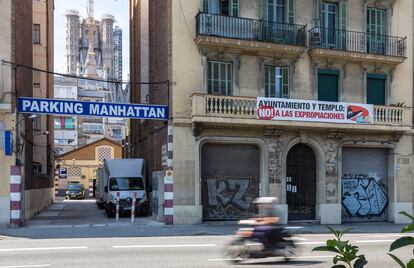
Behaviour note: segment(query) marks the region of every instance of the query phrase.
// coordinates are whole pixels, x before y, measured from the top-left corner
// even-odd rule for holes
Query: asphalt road
[[[168,237],[107,238],[69,239],[35,239],[19,238],[0,240],[0,268],[51,267],[114,267],[118,268],[131,267],[236,267],[227,261],[223,255],[225,245],[233,238],[229,236],[195,236],[177,237],[172,236]],[[288,263],[280,259],[271,259],[250,261],[240,267],[269,267],[273,266],[282,267],[331,267],[332,254],[323,252],[310,252],[313,247],[320,245],[332,235],[326,234],[306,234],[298,236],[298,243],[300,247],[296,257]],[[368,267],[384,268],[397,267],[386,253],[391,242],[402,234],[349,234],[344,237],[360,247],[361,253],[365,254],[369,262]],[[408,249],[395,252],[407,260],[413,255]]]

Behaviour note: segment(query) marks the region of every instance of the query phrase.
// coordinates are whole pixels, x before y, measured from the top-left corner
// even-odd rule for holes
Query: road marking
[[[42,264],[38,265],[27,265],[11,266],[0,266],[0,268],[24,268],[39,267],[49,267],[52,265],[48,264]]]
[[[292,237],[292,240],[297,241],[307,241],[308,239],[300,237],[294,237],[296,236]]]
[[[356,240],[353,242],[360,243],[385,243],[392,242],[395,240]]]
[[[300,256],[288,257],[291,259],[311,259],[328,258],[332,258],[335,256],[333,255],[329,256],[327,255],[325,256]],[[208,259],[208,261],[230,261],[233,259],[223,259],[217,258],[219,259]],[[285,259],[285,257],[272,257],[270,258],[265,258],[268,259]]]
[[[313,245],[326,244],[326,242],[298,242],[294,244],[301,245]]]
[[[189,247],[214,247],[217,245],[215,244],[184,244],[180,245],[134,245],[116,246],[112,246],[112,248],[170,248]]]
[[[16,248],[0,249],[0,252],[21,251],[38,251],[57,250],[74,250],[81,249],[85,249],[89,248],[85,246],[80,246],[78,247],[48,247],[30,248]]]

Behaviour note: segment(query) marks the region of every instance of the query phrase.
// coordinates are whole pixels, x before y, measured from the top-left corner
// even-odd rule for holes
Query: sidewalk
[[[129,217],[121,217],[118,222],[113,218],[108,218],[103,210],[97,208],[94,200],[64,200],[55,203],[25,223],[24,227],[13,229],[5,227],[0,229],[0,240],[5,239],[22,238],[41,239],[54,238],[58,239],[63,238],[92,238],[137,237],[176,236],[225,235],[233,235],[240,226],[235,222],[208,222],[204,224],[190,225],[176,225],[168,226],[154,220],[150,217],[136,217],[135,221],[132,225]],[[359,223],[336,225],[330,226],[335,229],[342,230],[349,228],[353,229],[350,233],[399,233],[403,226],[384,222],[380,223]],[[325,234],[330,232],[325,226],[317,224],[309,225],[305,225],[291,224],[284,227],[289,229],[292,233],[299,234]]]
[[[105,225],[48,225],[28,226],[13,229],[9,228],[4,228],[0,229],[0,239],[16,239],[20,238],[41,239],[48,239],[53,238],[57,239],[68,238],[103,238],[126,237],[146,237],[169,236],[198,236],[207,235],[211,236],[222,235],[233,235],[239,226],[235,224],[222,224],[213,223],[194,225],[176,225],[168,226],[158,222],[154,221],[150,218],[138,218],[136,223],[132,224],[125,222],[114,223],[109,223]],[[396,225],[389,223],[360,223],[354,224],[331,225],[334,229],[343,230],[349,228],[354,228],[350,233],[399,233],[404,225]],[[291,230],[292,233],[299,234],[325,234],[330,232],[325,226],[319,225],[307,225],[303,226],[295,225],[286,225],[285,227]]]

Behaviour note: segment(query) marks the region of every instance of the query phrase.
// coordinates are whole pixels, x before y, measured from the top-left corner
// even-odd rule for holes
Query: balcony
[[[256,97],[225,96],[201,94],[197,93],[192,95],[192,123],[197,123],[205,125],[218,125],[237,126],[260,127],[273,127],[301,129],[326,129],[351,130],[356,131],[361,130],[365,132],[398,132],[409,131],[411,128],[411,109],[406,107],[386,106],[374,105],[374,124],[356,124],[336,123],[293,121],[276,121],[258,120],[256,112]]]
[[[306,41],[306,26],[301,25],[277,23],[268,21],[226,16],[216,14],[200,13],[196,16],[197,30],[196,44],[201,48],[217,50],[219,48],[234,51],[232,52],[260,55],[273,55],[276,53],[281,53],[293,56],[297,56],[305,51]]]
[[[319,27],[315,27],[309,31],[309,44],[310,50],[309,54],[315,59],[325,62],[329,59],[360,62],[371,63],[378,63],[394,65],[402,63],[406,57],[406,48],[407,38],[375,34],[371,34],[360,32],[332,29]]]

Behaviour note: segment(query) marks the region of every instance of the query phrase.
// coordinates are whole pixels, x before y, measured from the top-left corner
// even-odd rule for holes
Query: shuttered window
[[[367,47],[368,53],[381,54],[385,54],[386,48],[386,42],[385,38],[386,30],[386,10],[374,8],[367,8]]]
[[[347,24],[347,2],[340,2],[339,4],[339,8],[338,27],[338,32],[337,34],[338,38],[337,45],[337,49],[346,49],[346,40],[347,34],[346,36]]]
[[[266,66],[266,70],[265,91],[265,97],[289,98],[289,67],[284,67]]]
[[[36,44],[40,44],[41,42],[40,28],[40,24],[33,24],[33,43]]]
[[[219,14],[227,16],[231,16],[238,17],[239,15],[239,0],[203,0],[203,11],[207,13],[215,14]]]
[[[340,49],[346,49],[346,32],[347,28],[348,6],[347,1],[341,0],[338,4],[317,0],[316,9],[316,20],[313,25],[322,27],[321,31],[323,44],[326,47]]]
[[[232,62],[210,61],[208,63],[208,94],[228,95],[232,95],[232,88],[233,84],[232,77]]]
[[[387,79],[386,75],[376,74],[368,74],[367,77],[367,102],[368,104],[379,105],[385,105],[386,101],[386,79]]]
[[[321,101],[325,101],[336,102],[338,101],[339,73],[338,71],[334,70],[319,70],[318,77],[318,100]]]
[[[276,22],[281,23],[286,23],[293,24],[294,22],[294,0],[262,0],[262,19],[266,21]]]

